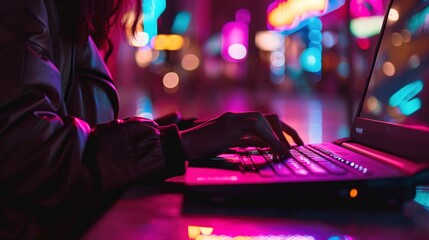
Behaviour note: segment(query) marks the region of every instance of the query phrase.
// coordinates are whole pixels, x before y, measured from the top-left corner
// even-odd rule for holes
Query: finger
[[[283,144],[285,144],[286,147],[290,149],[290,145],[283,133],[282,123],[281,122],[277,115],[273,114],[265,114],[264,116],[267,120],[274,131],[276,135]]]
[[[241,147],[247,147],[251,146],[258,147],[269,147],[269,145],[267,143],[256,136],[250,136],[246,135],[238,140],[234,145],[234,146]]]
[[[254,119],[258,120],[267,131],[275,132],[271,125],[262,113],[258,112],[243,112],[245,113],[240,113],[236,114],[236,117],[242,119],[242,120],[247,119]]]
[[[297,145],[304,145],[304,143],[302,139],[300,137],[297,131],[296,130],[285,123],[283,122],[281,122],[282,127],[283,131],[287,133],[290,137],[291,136],[294,141]]]
[[[233,118],[238,118],[240,122],[249,121],[256,121],[254,127],[248,131],[251,131],[260,138],[268,144],[273,150],[277,154],[285,156],[289,156],[290,154],[289,150],[288,150],[290,146],[283,134],[281,129],[278,131],[279,135],[275,132],[271,125],[262,113],[258,112],[246,112],[242,113],[233,114]],[[282,136],[284,140],[282,142],[278,137],[278,135]],[[280,128],[280,124],[276,125]]]
[[[283,155],[290,155],[290,154],[287,148],[279,140],[275,135],[273,131],[268,131],[266,126],[265,126],[264,122],[259,119],[253,118],[249,118],[251,119],[246,119],[242,121],[242,123],[240,127],[243,131],[243,133],[247,132],[251,132],[264,141],[272,148],[273,152]]]
[[[167,114],[160,117],[156,119],[155,120],[156,123],[162,126],[164,125],[168,125],[173,123],[177,123],[179,121],[180,117],[180,113],[178,112],[173,112],[168,114]]]

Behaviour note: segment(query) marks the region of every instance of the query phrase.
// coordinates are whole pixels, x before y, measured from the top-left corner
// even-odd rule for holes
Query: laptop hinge
[[[353,142],[344,142],[340,145],[350,150],[361,154],[378,160],[394,166],[404,173],[409,174],[414,174],[420,170],[425,166],[423,164],[419,164],[403,158],[396,156],[377,150],[373,149],[357,143]]]

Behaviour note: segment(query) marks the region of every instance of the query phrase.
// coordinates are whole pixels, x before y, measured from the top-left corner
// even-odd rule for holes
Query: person
[[[284,136],[284,132],[293,136],[296,142],[302,143],[295,131],[280,120],[275,114],[267,115],[258,112],[226,113],[207,121],[197,121],[190,119],[183,119],[176,113],[153,120],[135,117],[118,119],[118,99],[115,87],[100,51],[112,49],[108,36],[111,25],[131,8],[137,16],[141,16],[141,0],[33,0],[11,1],[1,0],[0,17],[0,174],[0,239],[54,239],[77,238],[84,227],[90,225],[91,212],[101,211],[127,186],[136,182],[156,179],[161,181],[169,177],[184,174],[186,161],[191,161],[220,154],[230,147],[249,139],[267,144],[276,154],[287,155],[289,145]]]

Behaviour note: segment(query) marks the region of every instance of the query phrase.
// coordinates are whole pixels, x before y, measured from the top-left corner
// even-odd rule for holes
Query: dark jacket
[[[88,212],[102,207],[104,200],[129,184],[155,175],[164,178],[184,173],[184,156],[180,141],[180,137],[176,124],[160,127],[153,121],[141,118],[117,120],[118,108],[118,100],[116,90],[110,75],[95,45],[90,38],[85,44],[73,44],[61,35],[59,17],[54,0],[17,0],[9,1],[1,0],[0,17],[0,202],[0,239],[33,239],[62,238],[78,235],[73,229],[76,223],[84,221]]]

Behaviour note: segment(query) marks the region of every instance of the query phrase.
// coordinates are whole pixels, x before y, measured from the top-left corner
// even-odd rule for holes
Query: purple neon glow
[[[221,43],[221,53],[223,57],[226,61],[233,62],[238,62],[242,61],[247,57],[248,39],[248,26],[246,23],[239,21],[229,22],[225,24],[222,30]]]
[[[358,0],[351,0],[350,3],[350,10],[351,16],[355,18],[362,17],[379,16],[384,14],[383,0],[364,0],[366,1]]]

